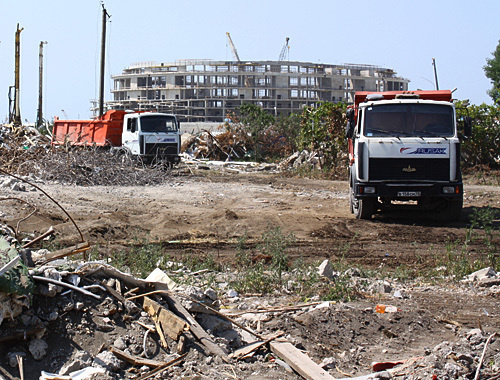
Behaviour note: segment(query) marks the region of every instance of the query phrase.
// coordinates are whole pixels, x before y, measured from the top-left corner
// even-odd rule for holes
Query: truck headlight
[[[443,187],[443,193],[448,194],[459,194],[460,192],[460,190],[458,186],[447,186]]]
[[[361,187],[361,192],[365,194],[375,194],[376,190],[375,187],[371,186],[363,186],[365,187]]]

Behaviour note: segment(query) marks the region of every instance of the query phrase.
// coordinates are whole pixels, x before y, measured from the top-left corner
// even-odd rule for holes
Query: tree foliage
[[[232,121],[224,124],[225,132],[217,138],[224,140],[225,144],[233,148],[233,153],[240,153],[239,159],[244,155],[248,158],[257,161],[281,159],[292,153],[296,150],[296,138],[299,132],[301,119],[300,115],[292,114],[288,116],[280,115],[276,118],[257,105],[253,104],[243,104],[239,109],[239,116],[234,113],[227,114],[227,118]]]
[[[467,105],[463,102],[457,102],[457,117],[459,124],[463,117],[468,116],[472,118],[472,136],[463,140],[462,149],[462,165],[465,167],[471,167],[487,165],[491,168],[498,168],[500,156],[500,106],[482,104],[478,106],[476,105]]]
[[[301,127],[298,139],[298,148],[321,152],[324,157],[324,161],[327,167],[340,166],[346,158],[347,144],[344,131],[346,123],[346,103],[333,103],[325,102],[316,107],[307,107],[303,110]]]
[[[490,79],[492,84],[492,88],[488,92],[489,95],[495,103],[500,105],[500,41],[495,50],[492,54],[492,58],[486,58],[486,64],[483,68],[485,72],[486,77]]]

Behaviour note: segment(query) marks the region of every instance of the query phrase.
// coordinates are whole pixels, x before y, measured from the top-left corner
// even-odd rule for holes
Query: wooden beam
[[[336,380],[332,376],[317,364],[308,356],[287,341],[273,341],[270,343],[271,351],[277,355],[282,359],[299,374],[304,378],[308,380]]]
[[[226,351],[212,340],[210,336],[206,332],[193,317],[184,307],[177,298],[172,295],[168,292],[162,293],[167,300],[170,308],[179,315],[181,315],[188,323],[191,331],[201,343],[205,346],[207,350],[216,355],[221,357],[226,363],[230,363],[230,359]]]
[[[145,365],[151,368],[156,368],[164,366],[167,363],[158,361],[147,359],[142,358],[137,356],[131,355],[127,353],[112,346],[110,346],[109,349],[115,356],[128,362],[134,366],[141,366]]]
[[[284,331],[279,331],[267,338],[263,341],[259,341],[251,343],[239,348],[229,355],[231,358],[242,359],[248,357],[250,353],[252,353],[257,350],[261,347],[269,343],[273,340],[276,339],[284,334]]]

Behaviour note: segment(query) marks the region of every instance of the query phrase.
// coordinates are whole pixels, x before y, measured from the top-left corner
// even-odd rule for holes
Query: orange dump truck
[[[152,112],[130,112],[119,110],[109,110],[102,117],[91,120],[61,120],[56,117],[54,121],[52,144],[56,145],[68,143],[72,145],[89,146],[119,147],[134,155],[139,156],[146,161],[159,160],[177,164],[180,160],[179,154],[180,142],[179,123],[174,115]]]

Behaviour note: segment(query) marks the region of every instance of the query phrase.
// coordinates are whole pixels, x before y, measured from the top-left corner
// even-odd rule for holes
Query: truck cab
[[[178,163],[180,159],[179,155],[180,141],[179,124],[175,116],[170,114],[147,112],[135,112],[133,113],[126,113],[124,117],[122,137],[122,146],[126,149],[133,155],[141,156],[147,162],[152,162],[156,160],[167,162],[171,164]]]
[[[349,195],[351,212],[359,219],[370,219],[376,212],[398,207],[405,207],[409,205],[437,213],[446,220],[459,220],[463,204],[463,186],[460,165],[460,144],[455,111],[451,91],[384,92],[379,93],[359,92],[355,94],[355,106],[348,111],[348,124],[346,131],[349,142],[349,179],[350,191]]]

